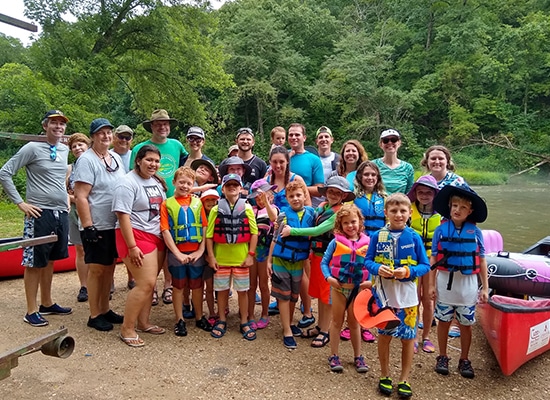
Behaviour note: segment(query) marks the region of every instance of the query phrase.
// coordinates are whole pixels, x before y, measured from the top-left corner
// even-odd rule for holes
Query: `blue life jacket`
[[[273,253],[273,256],[289,261],[295,262],[307,259],[309,257],[310,247],[310,239],[306,236],[289,236],[281,239],[280,234],[277,238]],[[291,227],[300,228],[313,227],[315,214],[313,207],[305,206],[301,221],[297,212],[290,207],[287,207],[284,212],[286,219],[286,224]]]
[[[479,246],[476,235],[476,225],[470,222],[464,222],[459,234],[451,220],[442,224],[437,232],[439,232],[438,253],[436,259],[437,269],[444,270],[451,272],[460,272],[465,275],[478,274],[480,262],[479,257]]]
[[[370,201],[366,196],[356,197],[354,203],[361,211],[364,218],[365,233],[369,236],[380,229],[385,226],[385,219],[384,210],[385,198],[376,192],[372,192]]]

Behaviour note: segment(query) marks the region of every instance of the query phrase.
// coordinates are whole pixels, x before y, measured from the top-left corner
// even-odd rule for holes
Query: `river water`
[[[482,229],[492,229],[500,232],[504,240],[504,250],[518,252],[522,251],[542,238],[550,235],[550,184],[535,184],[511,183],[506,185],[492,186],[478,186],[473,189],[486,201],[488,208],[488,217],[486,221],[478,226]]]

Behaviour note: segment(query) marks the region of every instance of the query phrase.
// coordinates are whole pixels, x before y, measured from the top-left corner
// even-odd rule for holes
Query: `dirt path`
[[[269,398],[280,399],[372,399],[381,398],[376,389],[379,371],[375,344],[363,344],[363,353],[371,369],[365,376],[356,373],[351,362],[353,358],[350,343],[341,342],[341,356],[346,370],[341,374],[330,373],[327,366],[328,348],[312,349],[307,339],[298,339],[298,350],[288,351],[282,346],[279,317],[274,317],[267,329],[259,331],[257,340],[248,343],[238,334],[236,299],[232,298],[227,335],[219,341],[188,323],[189,335],[180,339],[172,333],[173,307],[161,303],[153,309],[152,322],[169,329],[163,336],[141,335],[148,345],[136,350],[126,346],[117,338],[118,330],[102,333],[86,327],[88,304],[75,302],[78,288],[76,272],[56,274],[54,278],[54,300],[65,306],[75,307],[71,316],[48,316],[51,326],[43,328],[30,327],[22,321],[25,308],[22,280],[0,281],[1,301],[0,353],[21,345],[64,324],[77,343],[72,357],[59,359],[36,353],[19,358],[19,366],[13,369],[10,377],[0,381],[0,393],[4,399],[155,399],[159,398],[208,399],[224,398],[239,399]],[[475,326],[471,359],[477,375],[473,381],[462,378],[454,368],[448,377],[437,375],[433,370],[436,355],[419,352],[415,357],[411,381],[415,399],[549,399],[550,351],[523,366],[510,377],[503,376],[480,328]],[[122,312],[127,293],[125,269],[117,266],[116,275],[117,288],[111,305],[115,311]],[[459,341],[451,340],[451,367],[457,368]],[[399,348],[394,342],[392,368],[396,379],[399,367]],[[431,337],[435,343],[435,331]]]

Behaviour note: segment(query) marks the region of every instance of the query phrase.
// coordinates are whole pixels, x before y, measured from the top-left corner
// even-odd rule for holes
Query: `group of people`
[[[113,324],[121,324],[119,338],[131,348],[145,345],[139,333],[162,334],[167,330],[150,322],[151,307],[159,302],[156,287],[158,272],[164,271],[163,302],[174,305],[174,334],[187,336],[186,319],[194,318],[196,327],[219,339],[227,333],[228,302],[232,287],[237,293],[241,337],[252,342],[270,322],[270,315],[280,314],[283,344],[288,350],[297,348],[295,337],[312,338],[312,347],[330,346],[329,368],[336,373],[344,369],[338,354],[340,338],[351,340],[356,372],[369,371],[361,351],[361,340],[375,341],[374,334],[360,326],[354,308],[355,296],[367,290],[373,300],[360,319],[375,318],[378,310],[391,310],[391,319],[376,323],[381,376],[377,388],[388,396],[395,389],[389,373],[391,338],[402,340],[402,366],[396,392],[402,397],[412,396],[409,378],[414,353],[418,350],[417,330],[422,326],[421,344],[423,352],[436,352],[428,334],[433,321],[437,320],[439,354],[434,371],[448,375],[447,337],[453,320],[459,321],[461,347],[458,369],[463,377],[474,378],[474,371],[468,358],[480,279],[480,301],[488,300],[488,283],[482,235],[476,224],[487,218],[486,203],[455,173],[450,151],[441,145],[428,148],[421,163],[428,173],[414,182],[414,168],[396,156],[403,139],[396,129],[383,130],[378,141],[384,156],[371,161],[359,140],[346,141],[339,155],[331,151],[333,133],[326,125],[316,131],[318,155],[306,150],[306,128],[298,123],[274,128],[268,164],[253,153],[255,135],[249,127],[237,130],[235,145],[218,167],[201,151],[207,135],[201,127],[190,127],[186,135],[189,153],[180,141],[167,137],[177,123],[165,110],[155,110],[142,126],[153,136],[130,149],[134,131],[124,124],[116,128],[105,118],[93,119],[88,136],[78,133],[69,136],[68,147],[61,143],[69,119],[59,110],[51,110],[42,119],[46,142],[29,142],[0,169],[0,180],[8,197],[25,213],[25,238],[57,233],[57,242],[26,248],[23,259],[27,311],[23,320],[34,326],[47,326],[46,314],[71,314],[71,308],[59,306],[50,297],[54,261],[66,257],[68,238],[77,246],[77,269],[81,286],[77,298],[90,304],[89,327],[102,331],[113,330]],[[120,257],[128,268],[128,292],[124,315],[112,311],[109,304],[116,258]],[[19,196],[12,178],[21,167],[26,167],[27,183],[26,202]],[[303,315],[296,324],[293,316],[299,298]],[[312,313],[312,297],[318,301],[318,322]],[[75,164],[67,166],[69,149],[75,155]],[[203,295],[209,313],[203,313]],[[257,319],[256,302],[262,306]],[[290,150],[284,147],[288,135]],[[38,286],[42,296],[37,304]]]

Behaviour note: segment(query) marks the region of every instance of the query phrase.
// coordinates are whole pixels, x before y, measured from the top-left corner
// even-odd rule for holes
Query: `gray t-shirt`
[[[108,172],[104,161],[98,157],[92,149],[89,149],[79,157],[78,161],[75,166],[75,174],[74,181],[89,184],[92,186],[88,196],[88,200],[93,224],[98,230],[107,230],[115,228],[116,220],[116,215],[111,211],[113,198],[115,189],[124,177],[125,173],[120,157],[116,154],[111,154],[113,159],[110,167],[115,169],[117,162],[119,167],[114,172]]]
[[[113,154],[118,154],[120,157],[123,163],[123,167],[124,167],[126,173],[127,173],[134,167],[130,168],[130,161],[132,154],[132,150],[128,150],[126,153],[121,155],[122,154],[117,153],[112,149],[108,150]]]
[[[132,227],[160,237],[160,207],[166,196],[161,184],[154,178],[145,179],[141,177],[133,170],[125,176],[125,177],[116,188],[111,211],[129,214]],[[117,228],[120,226],[117,221]]]
[[[18,192],[13,181],[13,177],[21,167],[25,167],[27,180],[26,185],[26,202],[43,209],[60,210],[68,210],[68,198],[65,181],[67,168],[67,162],[69,150],[67,146],[61,143],[56,144],[56,156],[55,160],[50,159],[51,147],[47,142],[29,142],[20,149],[0,170],[0,180],[6,194],[13,203],[18,204],[24,201]]]

